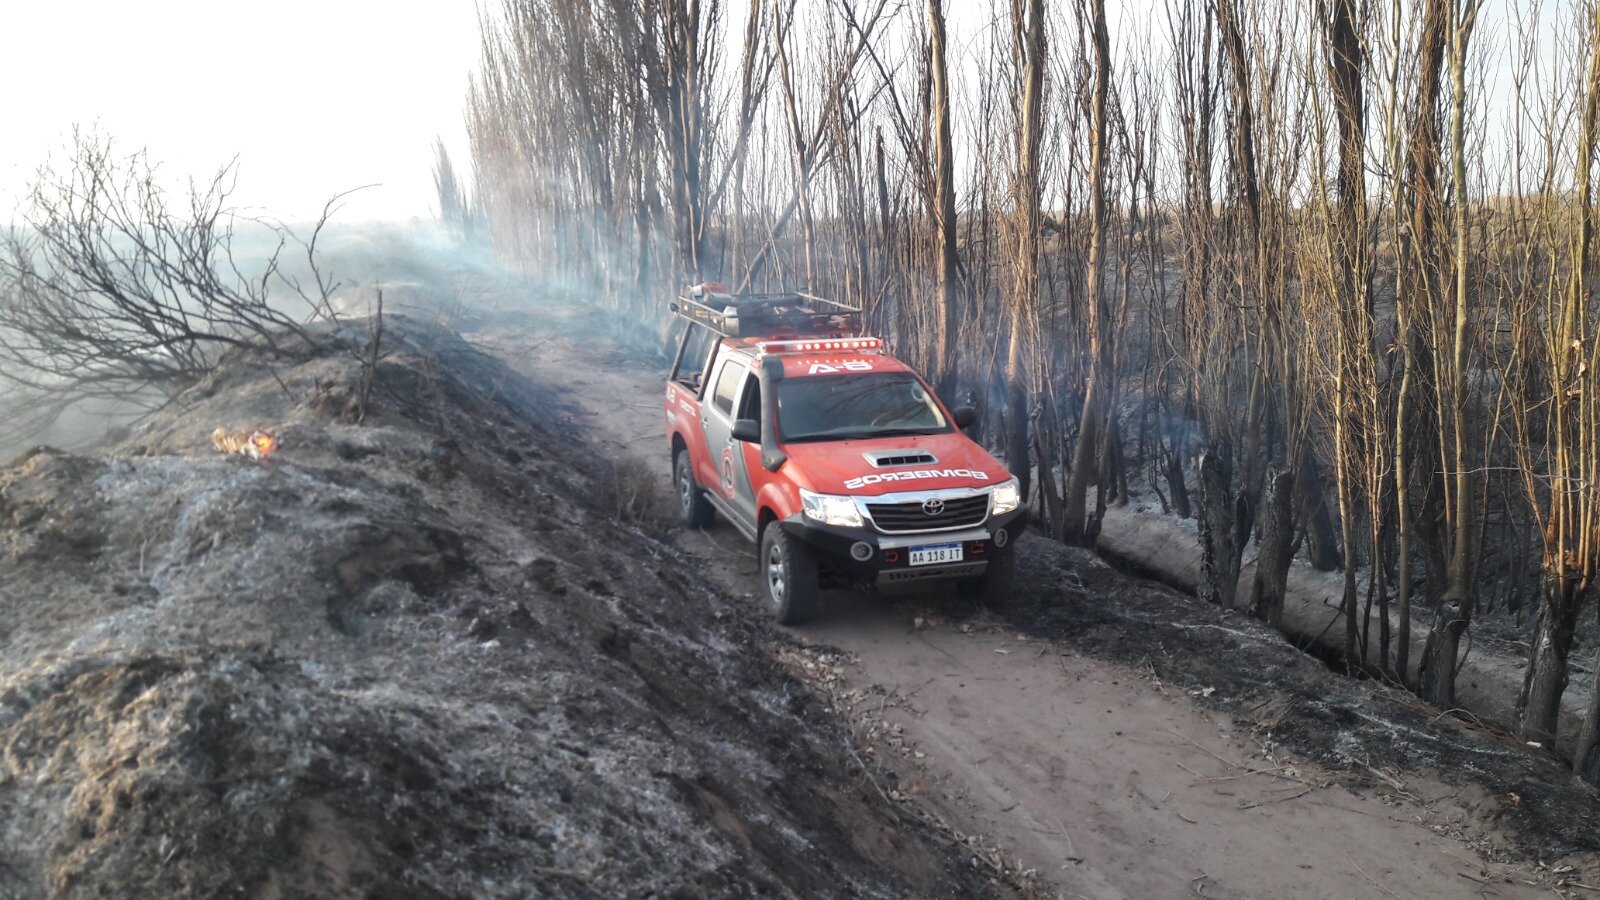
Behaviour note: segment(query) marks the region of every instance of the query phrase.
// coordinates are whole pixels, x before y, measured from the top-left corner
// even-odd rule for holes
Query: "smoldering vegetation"
[[[105,457],[36,450],[0,472],[0,896],[505,896],[730,895],[971,896],[1004,892],[963,851],[874,794],[841,760],[844,734],[811,694],[756,648],[781,639],[743,605],[704,585],[677,552],[619,514],[622,495],[594,499],[617,474],[587,450],[546,387],[528,382],[435,324],[389,314],[375,370],[342,347],[372,340],[371,321],[307,326],[310,347],[283,336],[295,363],[266,348],[226,352],[213,372],[135,425]],[[218,454],[208,439],[215,425],[269,429],[282,448],[263,462]]]
[[[462,326],[469,309],[491,309],[514,279],[494,263],[488,251],[431,221],[372,223],[339,219],[349,195],[332,198],[320,219],[304,223],[281,223],[259,211],[237,208],[231,202],[236,166],[227,165],[186,189],[173,187],[146,151],[124,152],[110,138],[80,133],[68,156],[38,173],[19,221],[0,235],[0,442],[0,461],[34,445],[79,449],[120,433],[141,416],[162,406],[209,372],[227,349],[262,348],[292,362],[282,338],[310,347],[306,325],[374,314],[380,290],[389,309],[452,327]]]

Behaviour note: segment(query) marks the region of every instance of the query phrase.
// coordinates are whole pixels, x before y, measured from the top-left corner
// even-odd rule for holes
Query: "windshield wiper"
[[[924,428],[896,428],[867,431],[841,431],[810,434],[785,439],[788,443],[840,440],[863,440],[884,437],[941,434],[943,430]]]
[[[840,440],[854,440],[867,439],[877,435],[874,433],[854,431],[847,432],[829,432],[812,434],[784,439],[789,443]]]

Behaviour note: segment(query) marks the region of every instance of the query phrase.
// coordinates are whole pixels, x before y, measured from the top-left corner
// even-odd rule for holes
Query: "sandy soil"
[[[1077,652],[1072,642],[1037,637],[945,598],[889,597],[843,592],[827,595],[820,621],[791,632],[803,643],[842,651],[821,687],[856,721],[858,742],[888,795],[906,800],[974,847],[996,849],[1033,878],[1047,895],[1099,897],[1259,897],[1530,896],[1549,893],[1562,876],[1494,850],[1508,843],[1483,824],[1483,791],[1421,772],[1374,769],[1366,785],[1288,753],[1204,702],[1211,690],[1163,682],[1154,665],[1111,661]],[[578,346],[545,323],[522,322],[471,336],[540,380],[569,384],[567,414],[586,425],[595,454],[643,459],[665,484],[669,475],[658,402],[664,368],[614,347]],[[753,553],[730,526],[679,535],[679,541],[726,589],[752,600],[757,586]]]

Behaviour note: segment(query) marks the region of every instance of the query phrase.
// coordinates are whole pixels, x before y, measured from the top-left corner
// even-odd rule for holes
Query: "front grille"
[[[895,503],[866,503],[867,511],[880,531],[896,533],[946,530],[968,527],[982,523],[988,515],[989,495],[986,493],[974,496],[942,499],[943,507],[938,512],[931,514],[925,509],[923,500]]]
[[[974,577],[982,574],[986,567],[986,560],[968,563],[924,569],[900,569],[881,572],[878,579],[880,583],[889,583],[915,581],[929,579],[956,579]]]

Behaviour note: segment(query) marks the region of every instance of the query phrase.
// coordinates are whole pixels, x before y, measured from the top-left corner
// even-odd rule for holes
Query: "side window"
[[[740,403],[737,419],[747,419],[761,422],[761,403],[759,377],[752,371],[746,378]]]
[[[732,360],[722,366],[715,388],[713,402],[716,408],[726,416],[732,417],[735,399],[743,377],[746,373],[745,367]]]
[[[673,380],[698,394],[704,378],[705,370],[716,342],[715,335],[708,329],[691,321],[681,342],[672,377]]]

